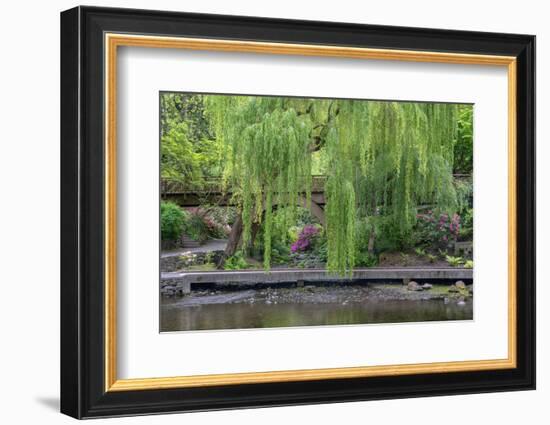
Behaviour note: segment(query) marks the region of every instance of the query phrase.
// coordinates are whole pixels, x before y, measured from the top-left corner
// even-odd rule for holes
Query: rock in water
[[[458,289],[462,289],[461,290],[466,288],[466,286],[464,282],[460,280],[455,283],[455,285]]]
[[[422,286],[423,291],[424,290],[428,290],[432,289],[433,286],[432,285],[428,283],[424,283]]]
[[[424,289],[418,284],[418,283],[414,281],[410,281],[407,285],[407,289],[410,291],[420,291]]]

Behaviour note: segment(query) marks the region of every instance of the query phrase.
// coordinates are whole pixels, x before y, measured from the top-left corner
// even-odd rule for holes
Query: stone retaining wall
[[[161,276],[160,287],[160,294],[166,296],[181,295],[190,294],[191,286],[189,282],[185,282],[185,279],[164,279],[163,280]]]
[[[224,253],[224,251],[211,251],[207,252],[195,252],[183,253],[180,255],[172,255],[161,257],[160,262],[160,268],[161,272],[172,272],[184,269],[189,266],[205,264],[207,260],[216,264],[220,260]]]

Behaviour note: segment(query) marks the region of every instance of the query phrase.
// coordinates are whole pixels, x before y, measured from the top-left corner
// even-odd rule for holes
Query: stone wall
[[[161,240],[161,250],[171,250],[181,248],[183,247],[183,241],[181,238],[177,240]]]
[[[190,293],[190,283],[186,282],[182,279],[164,279],[163,280],[161,276],[160,287],[160,291],[161,295],[165,296],[184,295]]]
[[[160,268],[161,272],[171,272],[181,270],[193,265],[199,265],[204,264],[207,262],[211,262],[217,264],[222,257],[225,251],[221,251],[198,252],[193,252],[183,253],[180,255],[173,255],[161,257],[160,262]]]

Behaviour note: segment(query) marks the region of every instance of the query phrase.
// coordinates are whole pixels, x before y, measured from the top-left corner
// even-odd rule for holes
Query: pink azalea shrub
[[[420,232],[420,237],[422,241],[438,245],[447,248],[451,242],[456,241],[460,231],[460,216],[456,213],[450,216],[446,213],[441,213],[438,218],[434,215],[433,211],[429,210],[424,214],[417,214],[417,225]]]
[[[314,225],[306,225],[301,231],[298,236],[297,240],[291,245],[291,252],[294,253],[301,251],[307,251],[313,247],[313,243],[315,239],[319,234],[319,228]]]

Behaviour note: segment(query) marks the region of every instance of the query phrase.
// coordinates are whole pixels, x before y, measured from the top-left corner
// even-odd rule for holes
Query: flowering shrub
[[[319,234],[319,228],[314,225],[305,225],[299,234],[297,239],[291,246],[291,252],[295,253],[299,251],[306,251],[313,248],[314,241]]]
[[[456,240],[460,232],[460,216],[455,213],[452,217],[445,213],[440,214],[438,218],[431,210],[426,213],[417,215],[417,225],[419,233],[420,242],[426,243],[434,245],[435,244],[442,248],[448,248],[452,242]]]
[[[199,208],[189,208],[190,217],[186,228],[186,232],[193,240],[204,241],[210,238],[223,238],[227,236],[229,232],[226,232],[227,226],[217,220],[218,217],[214,214],[211,215],[211,211]]]
[[[217,222],[212,218],[208,216],[204,216],[203,220],[207,228],[208,235],[213,238],[223,238],[227,236],[225,230],[225,226]]]

